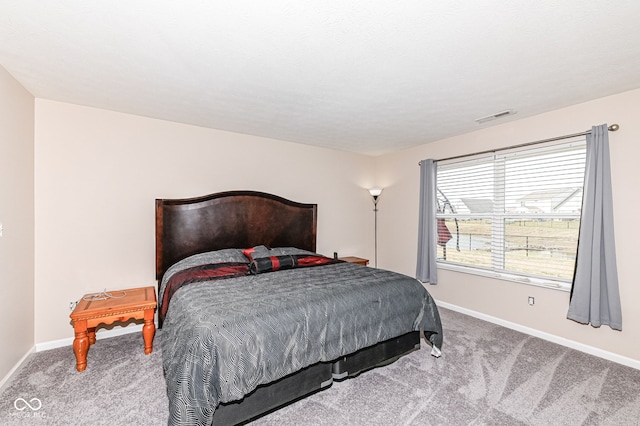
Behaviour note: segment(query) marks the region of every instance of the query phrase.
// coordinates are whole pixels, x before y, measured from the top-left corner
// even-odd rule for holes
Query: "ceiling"
[[[295,0],[173,1],[159,0],[117,1],[77,0],[0,0],[0,64],[36,97],[334,149],[378,155],[412,147],[489,126],[640,87],[640,0],[451,1]],[[517,114],[479,125],[474,119],[512,108]]]

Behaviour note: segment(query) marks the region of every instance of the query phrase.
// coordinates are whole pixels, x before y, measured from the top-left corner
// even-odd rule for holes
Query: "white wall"
[[[640,89],[489,128],[376,158],[377,183],[385,188],[379,206],[379,266],[415,276],[416,260],[419,183],[418,161],[428,158],[441,158],[533,141],[588,130],[592,125],[619,123],[620,131],[609,133],[611,154],[616,246],[620,289],[623,313],[623,332],[612,331],[607,325],[598,329],[565,319],[570,295],[565,292],[448,271],[439,270],[439,283],[435,286],[429,286],[429,290],[436,299],[546,333],[640,361],[640,288],[637,277],[637,264],[640,257],[637,222],[640,209],[640,166],[640,121],[636,118],[640,107]],[[534,296],[536,301],[533,307],[527,305],[527,296]]]
[[[34,295],[34,167],[33,162],[34,140],[34,97],[23,88],[5,69],[0,66],[0,221],[3,227],[3,234],[0,238],[0,299],[2,303],[3,321],[0,321],[0,341],[2,345],[0,352],[0,381],[34,345],[34,313],[33,309]]]
[[[35,207],[36,248],[35,287],[36,291],[35,338],[37,343],[73,337],[69,316],[69,302],[96,291],[154,285],[154,198],[178,198],[198,196],[220,191],[246,189],[273,193],[295,201],[318,204],[318,251],[331,256],[335,250],[344,255],[373,256],[373,220],[370,197],[365,189],[373,185],[374,161],[372,157],[203,128],[46,100],[37,99],[35,130]]]
[[[640,311],[635,308],[640,296],[640,287],[636,285],[633,266],[638,254],[634,221],[640,202],[637,190],[640,126],[634,116],[640,105],[640,89],[526,119],[522,119],[396,153],[375,158],[191,126],[38,99],[35,103],[35,221],[36,237],[35,288],[35,342],[43,342],[72,337],[68,304],[86,292],[154,284],[153,202],[155,198],[190,197],[223,190],[250,189],[271,192],[293,200],[319,203],[318,251],[329,254],[336,250],[345,255],[358,255],[373,259],[371,200],[364,189],[374,185],[385,187],[379,206],[378,266],[415,275],[419,160],[430,157],[437,158],[520,143],[585,130],[595,124],[619,122],[622,130],[610,134],[612,157],[617,248],[624,331],[615,332],[606,327],[596,329],[566,320],[568,293],[441,270],[439,284],[429,288],[436,299],[640,361]],[[13,117],[16,99],[34,100],[27,94],[0,100],[0,117]],[[29,163],[29,123],[19,126],[27,145],[12,144],[24,161]],[[13,171],[9,175],[0,170],[3,181],[12,182],[28,173]],[[0,327],[0,342],[13,341],[7,334],[17,327]],[[0,288],[24,296],[22,288],[0,284]],[[18,308],[21,317],[29,318],[29,302]],[[12,87],[16,84],[5,74],[0,83]],[[534,308],[527,305],[527,296],[537,297]],[[0,238],[0,251],[9,240]],[[26,329],[24,341],[33,342]],[[23,116],[29,118],[28,105]]]

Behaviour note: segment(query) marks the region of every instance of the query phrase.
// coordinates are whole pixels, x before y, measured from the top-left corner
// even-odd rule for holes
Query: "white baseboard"
[[[495,317],[455,305],[449,303],[436,300],[436,305],[489,322],[496,324],[558,344],[567,347],[620,364],[640,370],[640,360],[634,359],[610,352],[588,345],[551,334],[514,323]]]
[[[115,327],[110,330],[98,329],[96,333],[96,340],[118,336],[136,332],[141,332],[142,330],[143,324],[132,324],[125,327]],[[39,343],[35,345],[35,351],[37,352],[73,345],[74,337],[68,337],[70,338],[61,339],[47,342]]]
[[[73,345],[74,336],[69,338],[61,339],[37,344],[29,350],[7,374],[0,382],[0,391],[4,385],[20,368],[30,354],[37,352]],[[134,324],[124,327],[117,327],[110,330],[102,330],[98,329],[96,333],[96,340],[98,340],[142,331],[143,324]]]
[[[35,346],[28,351],[27,352],[5,376],[0,381],[0,394],[3,389],[4,386],[13,375],[13,374],[17,372],[23,364],[27,357],[32,354],[35,350]]]

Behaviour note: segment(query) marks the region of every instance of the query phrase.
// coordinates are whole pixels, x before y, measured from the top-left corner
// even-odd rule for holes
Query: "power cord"
[[[104,291],[97,293],[88,294],[84,296],[83,295],[83,300],[94,301],[101,300],[105,300],[113,298],[122,298],[126,296],[126,292],[124,290],[120,291],[121,295],[115,295],[111,293],[113,292],[107,292],[106,289]]]

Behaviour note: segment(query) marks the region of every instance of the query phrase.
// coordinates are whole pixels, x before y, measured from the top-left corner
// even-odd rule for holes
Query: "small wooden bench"
[[[78,372],[85,371],[87,364],[87,355],[90,345],[94,344],[96,340],[95,333],[96,327],[100,324],[110,325],[117,321],[123,322],[132,319],[145,320],[142,331],[144,342],[144,348],[145,354],[150,354],[155,333],[154,314],[157,303],[156,299],[155,288],[151,286],[147,287],[104,292],[105,296],[99,295],[84,295],[71,314],[75,335],[73,347],[77,363],[76,367]],[[107,294],[113,296],[108,298]]]

